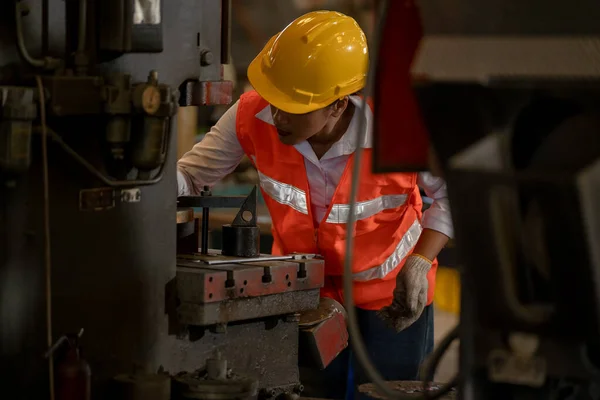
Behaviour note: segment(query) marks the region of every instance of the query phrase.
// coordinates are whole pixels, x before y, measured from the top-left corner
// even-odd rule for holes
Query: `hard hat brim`
[[[325,107],[329,104],[322,104],[314,102],[310,104],[302,104],[292,100],[289,96],[280,91],[263,73],[261,69],[261,62],[263,55],[262,51],[250,64],[247,71],[247,76],[250,83],[256,92],[266,101],[278,109],[291,114],[305,114]]]

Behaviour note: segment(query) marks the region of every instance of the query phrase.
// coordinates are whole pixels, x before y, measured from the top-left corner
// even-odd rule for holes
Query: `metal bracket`
[[[182,196],[177,198],[178,208],[186,208],[190,207],[199,208],[238,208],[245,202],[246,196]]]
[[[201,193],[201,196],[185,196],[177,198],[178,208],[202,207],[202,222],[201,226],[202,236],[202,255],[208,255],[208,240],[209,212],[210,208],[240,208],[232,224],[224,227],[245,229],[247,227],[257,229],[257,187],[256,184],[251,192],[248,196],[213,196],[208,186],[205,186]],[[258,252],[258,244],[256,244],[256,252]]]
[[[252,191],[247,197],[244,201],[231,225],[235,227],[242,226],[257,226],[257,190],[255,185]]]

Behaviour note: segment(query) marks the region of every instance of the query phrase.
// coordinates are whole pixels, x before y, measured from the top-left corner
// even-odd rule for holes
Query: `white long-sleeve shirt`
[[[198,143],[178,161],[177,183],[179,196],[197,194],[204,185],[212,186],[234,170],[244,156],[244,152],[238,140],[236,130],[236,118],[238,103],[235,103],[206,135],[202,141]],[[311,208],[316,224],[323,220],[335,191],[340,180],[349,157],[355,151],[360,122],[360,113],[363,105],[361,98],[352,96],[350,99],[357,108],[345,134],[319,160],[308,142],[304,141],[294,146],[304,158],[310,192]],[[434,202],[425,212],[421,223],[423,227],[441,232],[450,237],[454,235],[445,181],[426,172],[420,172],[418,176],[417,183]],[[372,118],[372,111],[367,107],[366,111],[368,131],[363,144],[363,148],[372,148],[371,124]],[[268,106],[255,116],[268,123],[274,123]]]

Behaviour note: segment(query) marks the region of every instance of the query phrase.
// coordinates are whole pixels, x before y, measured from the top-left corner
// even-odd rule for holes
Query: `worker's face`
[[[280,141],[284,144],[289,145],[295,145],[316,135],[322,133],[327,133],[331,131],[347,107],[348,101],[348,97],[339,100],[327,107],[304,114],[290,114],[278,109],[271,104],[271,111],[274,123],[278,133]]]

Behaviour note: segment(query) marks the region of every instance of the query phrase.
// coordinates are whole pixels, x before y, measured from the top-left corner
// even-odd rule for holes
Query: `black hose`
[[[429,360],[423,365],[422,375],[424,394],[425,399],[430,400],[437,399],[451,391],[458,384],[458,376],[445,385],[438,391],[431,393],[427,390],[431,381],[434,379],[435,372],[441,360],[451,345],[459,336],[459,327],[456,326],[443,338],[431,355]]]
[[[366,112],[368,105],[367,100],[373,91],[377,69],[376,66],[378,61],[380,41],[385,23],[389,4],[387,0],[381,0],[379,13],[380,17],[373,40],[373,48],[367,81],[365,88],[358,135],[356,139],[350,196],[350,206],[349,219],[347,225],[347,236],[343,280],[343,287],[350,341],[357,360],[365,372],[369,380],[373,383],[380,394],[388,398],[398,400],[414,400],[418,398],[427,398],[405,395],[390,388],[372,363],[361,334],[353,298],[352,264],[354,245],[354,229],[356,221],[356,200],[359,182],[362,147],[367,130],[367,123]],[[429,398],[438,398],[442,396],[436,393]]]
[[[383,0],[380,4],[380,21],[377,25],[377,31],[373,38],[373,50],[371,54],[371,61],[364,93],[362,108],[360,112],[360,120],[359,131],[356,139],[350,196],[350,209],[347,227],[347,236],[343,280],[344,299],[347,313],[349,336],[352,348],[358,361],[369,379],[375,386],[378,392],[386,397],[394,399],[415,399],[411,396],[404,396],[388,386],[371,361],[360,331],[353,298],[352,264],[354,245],[354,231],[356,220],[356,200],[359,182],[362,147],[367,130],[367,123],[366,112],[368,105],[367,101],[372,91],[376,74],[380,40],[382,35],[388,8],[388,0]]]

